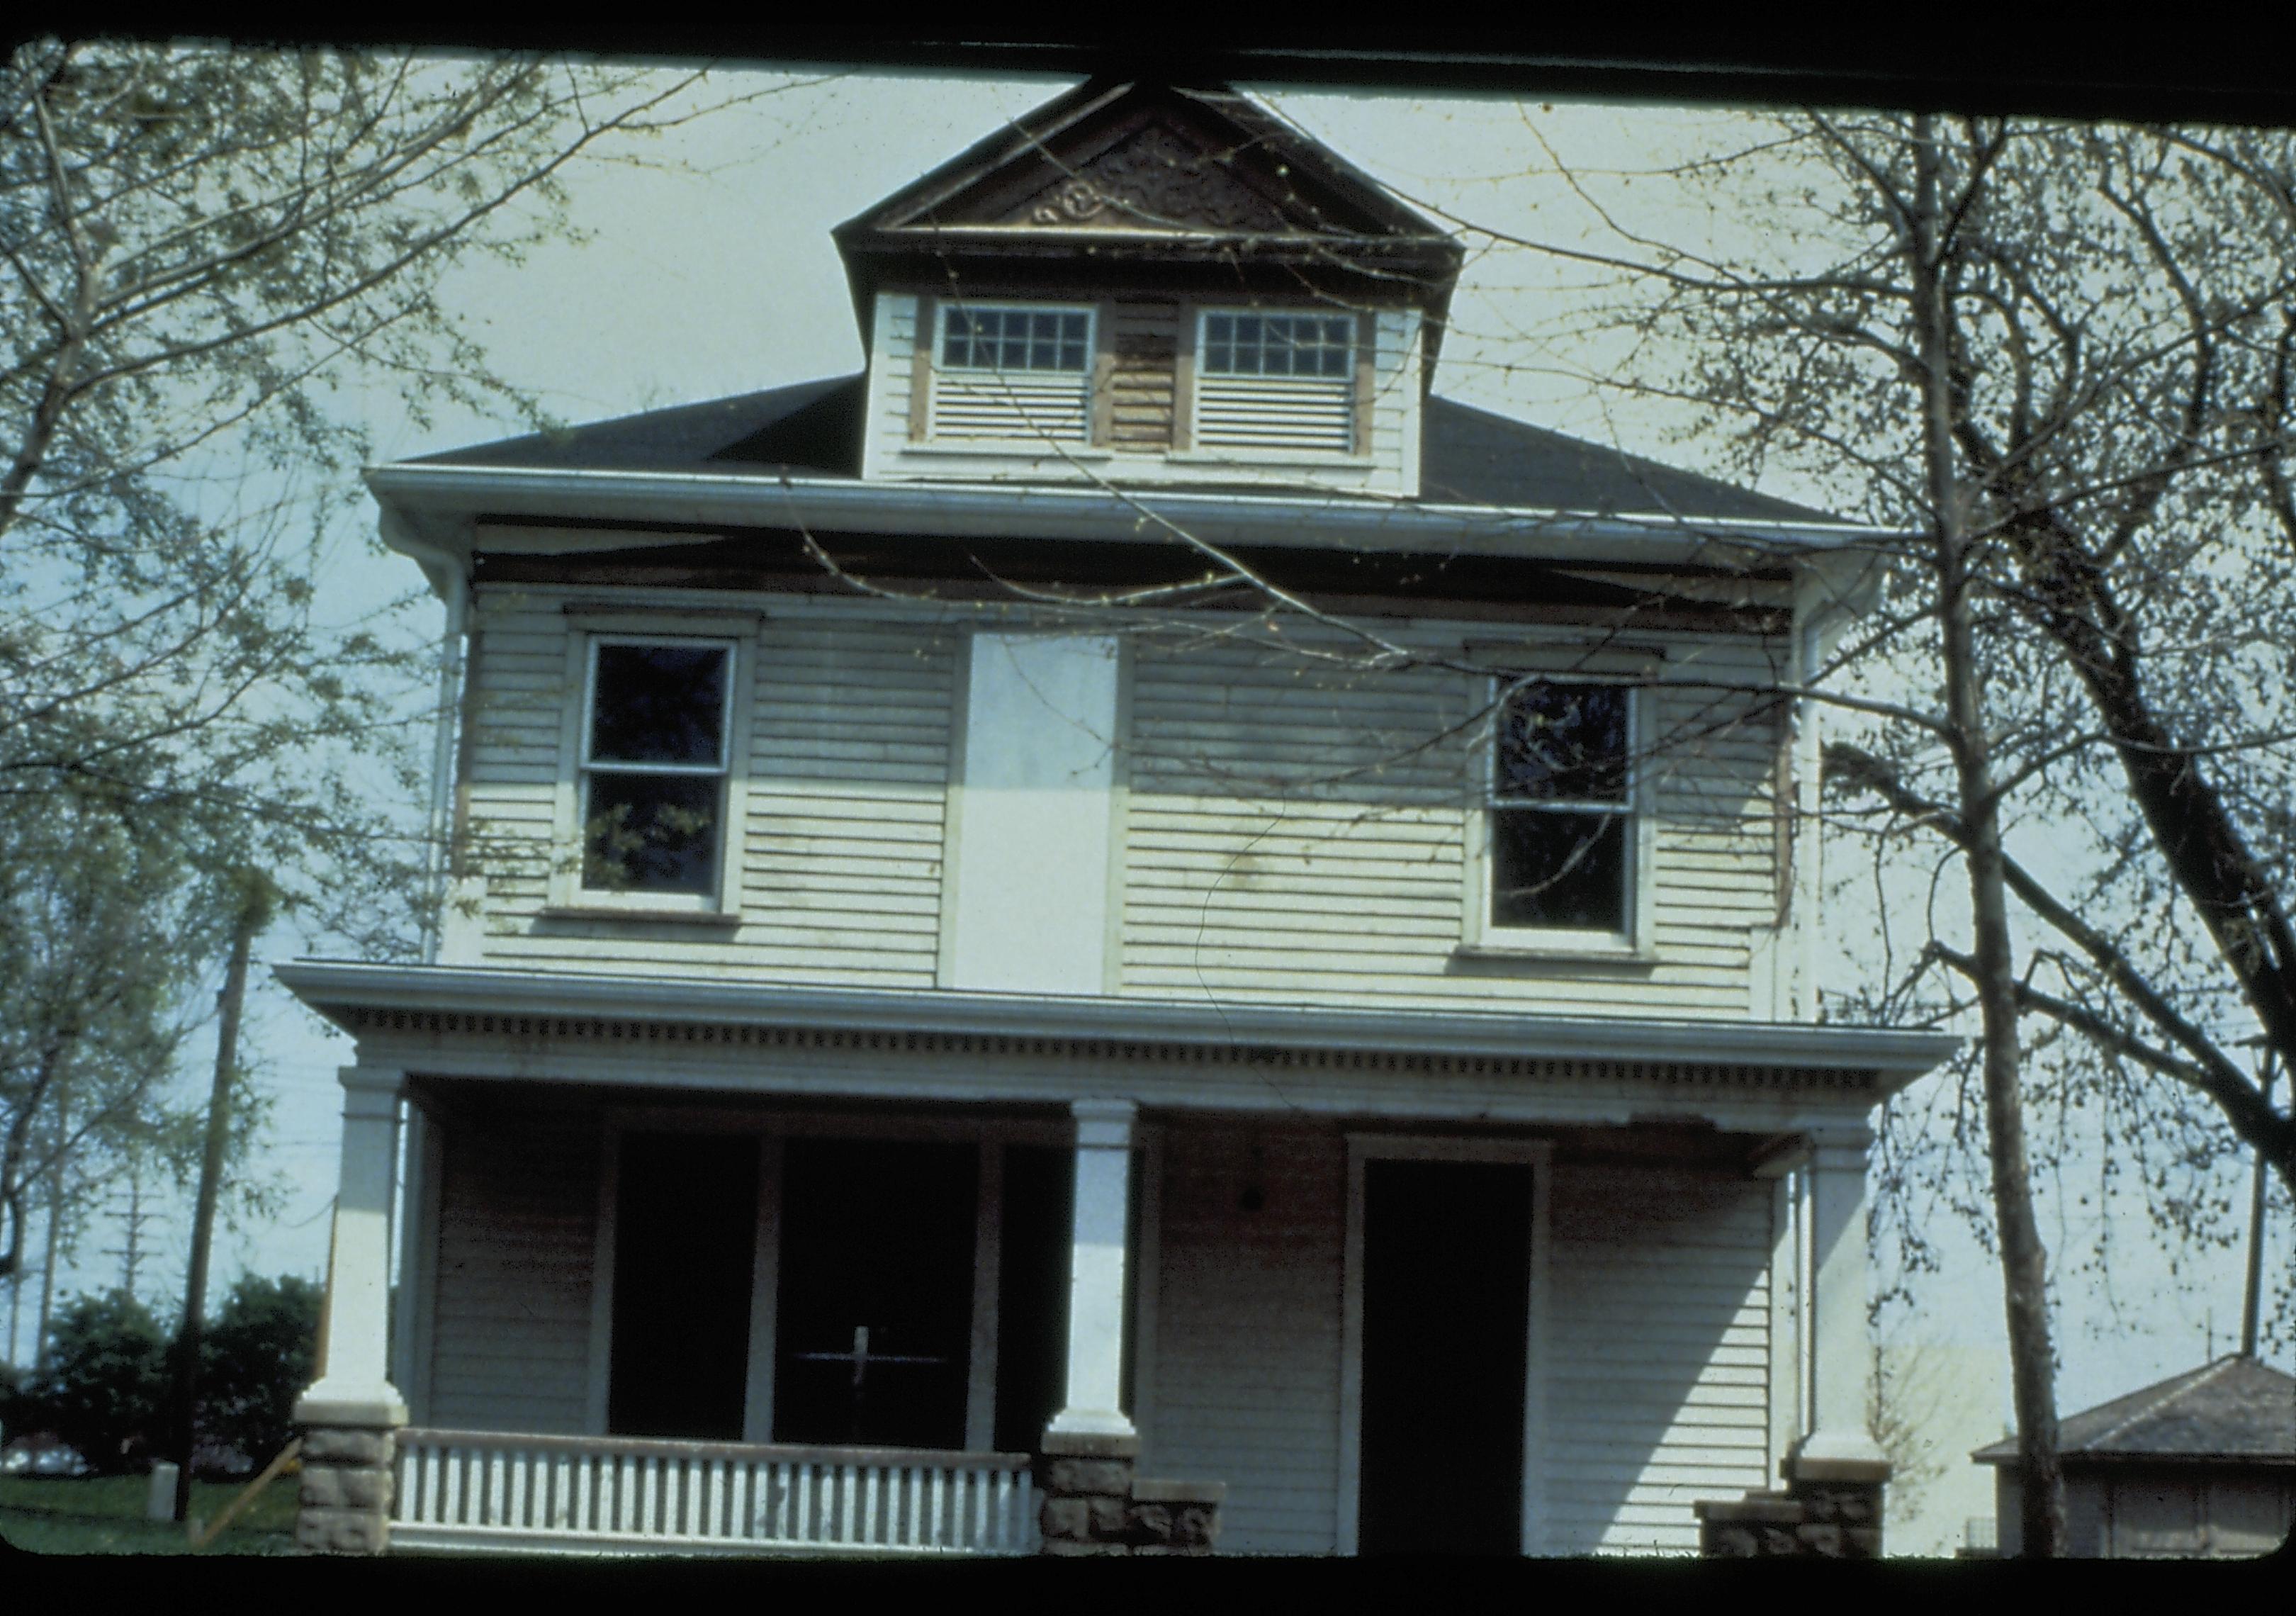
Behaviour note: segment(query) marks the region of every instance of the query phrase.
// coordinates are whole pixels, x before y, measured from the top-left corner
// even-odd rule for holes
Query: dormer
[[[1348,164],[1232,90],[1092,82],[1046,105],[837,230],[869,357],[864,479],[1326,488],[1410,496],[1418,494],[1421,411],[1462,252],[1456,242]]]

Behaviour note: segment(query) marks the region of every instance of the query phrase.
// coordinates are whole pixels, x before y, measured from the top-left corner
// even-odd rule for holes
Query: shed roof
[[[2128,1461],[2233,1461],[2296,1465],[2296,1378],[2251,1357],[2234,1354],[2060,1421],[2060,1452],[2066,1460]],[[2020,1455],[2013,1436],[1972,1453],[1977,1463],[2014,1465]]]
[[[487,443],[419,457],[409,463],[531,469],[784,474],[858,479],[865,378],[858,375],[810,381]],[[1831,523],[1840,518],[1447,398],[1430,398],[1423,413],[1422,504],[1566,511],[1601,515],[1660,515],[1723,522]]]

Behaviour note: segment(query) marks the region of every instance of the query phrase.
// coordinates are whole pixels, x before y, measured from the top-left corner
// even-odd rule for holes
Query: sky
[[[592,420],[858,370],[862,354],[829,229],[1072,82],[857,75],[795,77],[776,93],[704,119],[644,150],[644,165],[593,163],[571,176],[573,219],[588,239],[540,250],[522,267],[478,264],[450,274],[441,296],[469,314],[497,370],[565,422]],[[1584,244],[1596,239],[1595,221],[1556,170],[1557,161],[1621,207],[1633,205],[1632,170],[1745,140],[1746,127],[1701,109],[1270,91],[1276,109],[1414,203],[1505,231]],[[1675,440],[1664,414],[1624,404],[1589,383],[1616,360],[1619,339],[1588,332],[1591,272],[1472,239],[1437,386],[1441,392],[1682,464],[1710,463],[1711,446]],[[2060,1407],[2072,1412],[2185,1368],[2237,1340],[2241,1290],[2240,1255],[2176,1251],[2126,1196],[2082,1207],[2079,1186],[2054,1198],[2053,1252],[2078,1252],[2109,1230],[2116,1252],[2103,1276],[2079,1276],[2062,1296]],[[260,973],[244,1038],[275,1109],[262,1166],[286,1188],[277,1216],[221,1235],[215,1262],[219,1292],[237,1272],[322,1274],[340,1132],[335,1071],[350,1050]],[[1915,1302],[1888,1317],[1900,1341],[1997,1349],[2001,1311],[1998,1277],[1973,1240],[1940,1211],[1944,1270],[1914,1277]],[[369,387],[348,394],[384,461],[508,435],[518,424],[450,410],[423,430],[389,388]],[[378,554],[356,525],[333,546],[317,583],[323,598],[365,603],[418,585],[412,562]],[[147,1224],[140,1292],[168,1311],[179,1293],[188,1214],[175,1196]],[[58,1281],[63,1292],[119,1284],[120,1220],[111,1217],[92,1229]],[[742,94],[784,82],[762,75],[729,75],[710,89]],[[204,1093],[211,1045],[198,1042],[184,1092]],[[1824,507],[1824,489],[1778,480],[1765,490]],[[266,938],[259,957],[290,958],[301,945],[284,931]],[[2290,1218],[2274,1230],[2272,1262],[2287,1274]],[[29,1358],[30,1318],[17,1323],[14,1357]],[[422,632],[438,632],[435,603],[421,614]],[[2246,1203],[2245,1173],[2230,1188]]]

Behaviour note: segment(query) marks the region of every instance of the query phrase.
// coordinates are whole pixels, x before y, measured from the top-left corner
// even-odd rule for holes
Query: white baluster
[[[592,1526],[591,1509],[593,1496],[593,1460],[591,1456],[584,1455],[576,1456],[573,1464],[573,1494],[570,1522],[570,1528],[578,1533],[588,1531]]]
[[[932,1468],[930,1485],[930,1512],[926,1541],[937,1546],[943,1543],[944,1516],[947,1503],[948,1472],[947,1465],[938,1464]]]
[[[440,1524],[453,1525],[462,1523],[463,1484],[459,1450],[450,1446],[441,1448],[442,1489],[442,1504],[436,1518]]]

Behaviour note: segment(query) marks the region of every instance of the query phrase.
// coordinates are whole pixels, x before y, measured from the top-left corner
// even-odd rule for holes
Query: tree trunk
[[[1914,120],[1917,185],[1910,242],[1923,405],[1925,483],[1934,521],[1933,567],[1939,596],[1940,649],[1952,752],[1968,837],[1964,850],[1972,899],[1975,983],[1981,1018],[1983,1086],[2022,1477],[2022,1553],[2032,1557],[2060,1557],[2063,1552],[2065,1524],[2054,1391],[2054,1360],[2046,1305],[2046,1253],[2038,1234],[2022,1128],[2018,1014],[1998,812],[1977,666],[1969,595],[1972,559],[1966,494],[1956,473],[1948,319],[1941,275],[1938,149],[1931,117]]]

